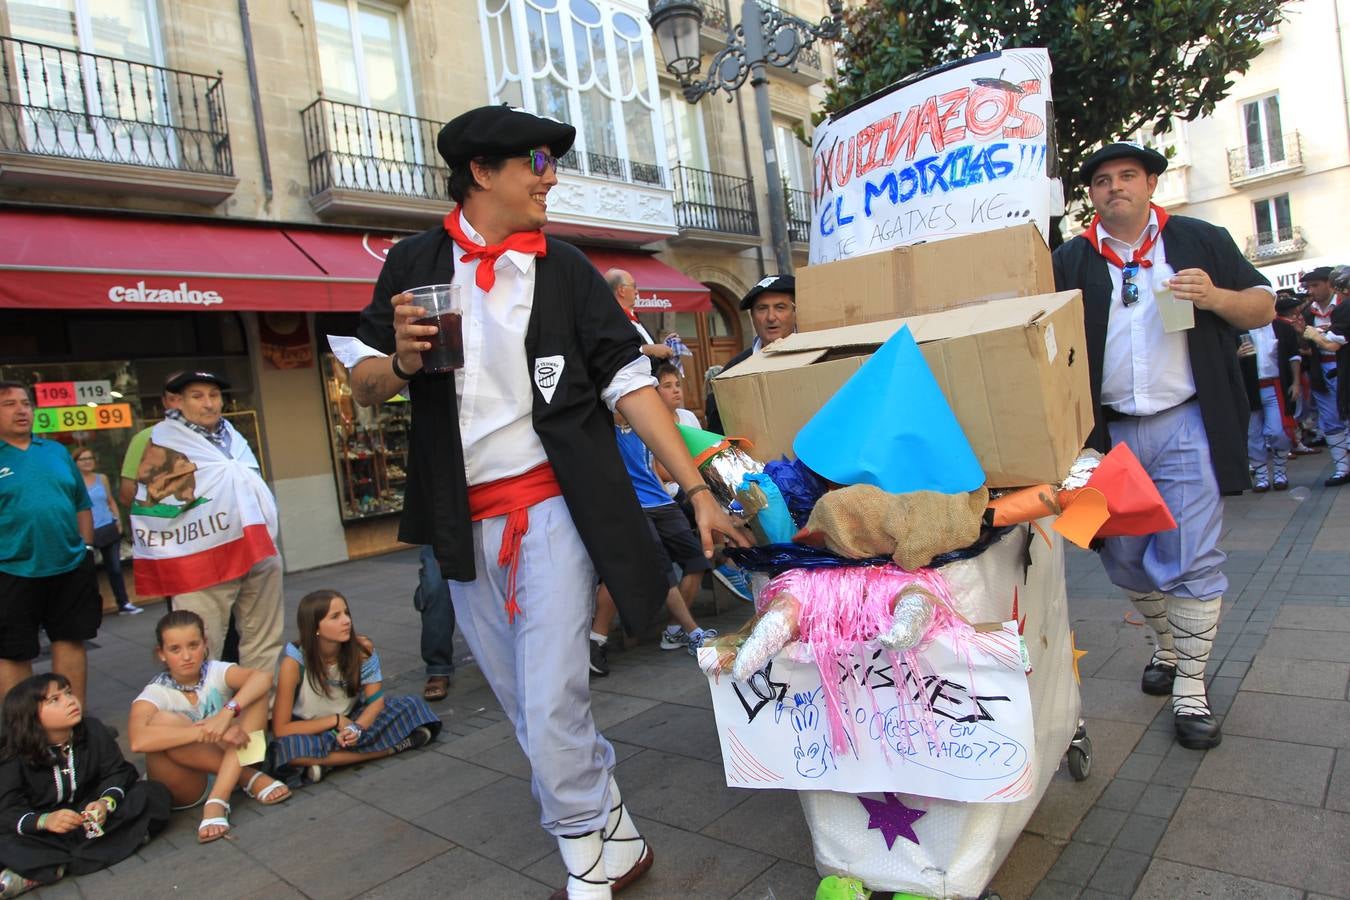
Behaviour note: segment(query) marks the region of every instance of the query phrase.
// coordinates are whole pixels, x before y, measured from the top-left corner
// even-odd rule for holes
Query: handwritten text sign
[[[837,755],[832,747],[820,672],[806,647],[791,644],[748,682],[737,682],[728,674],[709,676],[727,783],[733,787],[831,790],[855,793],[892,791],[966,802],[1011,802],[1028,797],[1033,787],[1034,729],[1026,677],[1021,661],[1016,623],[1007,622],[997,631],[981,632],[965,640],[941,636],[919,655],[915,669],[873,644],[858,644],[848,666],[835,665],[847,728],[847,751]],[[706,670],[716,662],[715,649],[700,650],[700,663]],[[927,728],[920,716],[924,697],[932,708]]]
[[[1050,60],[1043,49],[1013,49],[937,71],[819,125],[813,139],[813,209],[809,261],[816,264],[940,238],[981,232],[1031,221],[1046,235],[1055,188],[1046,171],[1055,149],[1050,143]]]

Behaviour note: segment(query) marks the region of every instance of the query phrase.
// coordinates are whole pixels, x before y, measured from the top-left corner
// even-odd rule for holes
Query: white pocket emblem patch
[[[534,382],[546,403],[551,403],[553,397],[564,366],[564,357],[560,355],[536,358],[534,365]]]

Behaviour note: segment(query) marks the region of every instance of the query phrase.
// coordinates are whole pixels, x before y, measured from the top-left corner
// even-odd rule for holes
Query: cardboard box
[[[938,311],[972,303],[1050,293],[1055,290],[1050,252],[1034,224],[1024,224],[1013,227],[901,247],[799,269],[797,273],[797,326],[803,332],[874,322]]]
[[[1082,300],[1078,290],[991,302],[930,314],[823,331],[798,333],[778,341],[713,380],[713,388],[727,433],[753,440],[752,455],[763,462],[793,453],[792,444],[798,431],[881,344],[907,324],[985,471],[989,487],[1013,487],[1062,480],[1093,428]],[[887,415],[886,398],[877,397],[876,415]]]

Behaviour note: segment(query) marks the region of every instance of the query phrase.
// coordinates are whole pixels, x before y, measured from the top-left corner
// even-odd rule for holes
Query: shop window
[[[342,520],[349,522],[397,513],[402,510],[406,476],[411,407],[401,395],[374,408],[357,405],[352,396],[348,372],[332,353],[321,353],[320,373],[324,383],[325,404]],[[328,334],[351,335],[355,333],[359,320],[358,315],[320,314],[315,316],[315,331],[324,347]]]
[[[30,360],[37,361],[183,357],[190,361],[193,357],[247,355],[248,347],[242,320],[236,313],[157,313],[0,309],[0,357],[10,361]]]

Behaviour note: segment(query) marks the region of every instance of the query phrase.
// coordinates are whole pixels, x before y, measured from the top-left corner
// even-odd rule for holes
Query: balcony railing
[[[730,14],[728,0],[696,0],[703,13],[702,29],[714,31],[718,37],[725,37],[726,32],[730,29]]]
[[[795,243],[808,243],[810,235],[811,213],[811,197],[809,192],[785,187],[785,197],[787,209],[789,239]]]
[[[588,151],[583,153],[574,148],[559,159],[559,169],[605,179],[630,182],[636,184],[660,187],[667,186],[665,169],[659,165],[629,160]]]
[[[221,78],[0,36],[0,150],[45,156],[159,168],[232,177],[233,173],[224,94]]]
[[[1300,137],[1297,130],[1283,134],[1278,140],[1250,144],[1228,150],[1230,184],[1237,184],[1269,176],[1291,173],[1301,170],[1303,166]]]
[[[1270,263],[1299,257],[1306,250],[1307,242],[1300,227],[1295,226],[1272,232],[1261,232],[1248,236],[1245,256],[1254,263]]]
[[[758,225],[752,182],[748,179],[677,165],[672,170],[675,194],[675,215],[678,226],[683,229],[697,229],[731,234],[758,235]]]
[[[312,196],[331,189],[361,191],[448,202],[448,172],[436,150],[436,137],[442,123],[320,98],[301,111],[301,115]]]

